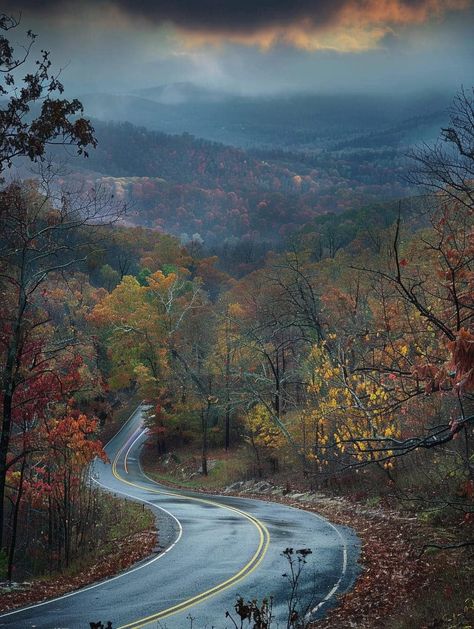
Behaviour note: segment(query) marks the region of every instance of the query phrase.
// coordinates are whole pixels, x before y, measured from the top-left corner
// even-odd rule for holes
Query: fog
[[[442,90],[452,93],[462,84],[471,85],[473,81],[474,40],[471,35],[474,22],[473,3],[462,0],[398,1],[383,4],[386,8],[382,16],[375,2],[267,3],[259,13],[251,9],[252,4],[220,3],[217,17],[211,3],[176,2],[130,3],[123,1],[112,3],[81,3],[72,10],[67,3],[24,1],[20,29],[15,30],[15,39],[21,43],[21,31],[31,28],[39,35],[36,49],[46,48],[51,51],[55,67],[62,67],[62,77],[69,90],[77,93],[104,92],[126,94],[155,86],[186,82],[217,92],[256,96],[302,92],[334,93],[412,94],[419,91]],[[18,6],[11,4],[10,11],[17,14]]]

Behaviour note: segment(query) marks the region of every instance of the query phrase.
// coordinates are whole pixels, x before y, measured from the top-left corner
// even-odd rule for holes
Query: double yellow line
[[[221,583],[191,598],[185,600],[178,604],[156,613],[119,627],[118,629],[140,629],[152,622],[164,619],[178,612],[182,612],[238,583],[255,570],[262,561],[267,551],[270,540],[270,535],[265,525],[255,517],[239,509],[210,500],[202,498],[186,496],[177,493],[155,489],[132,482],[121,476],[117,469],[118,462],[130,440],[129,438],[115,456],[112,465],[112,473],[120,482],[136,488],[157,494],[170,496],[185,500],[190,500],[203,504],[211,505],[234,513],[248,520],[259,532],[259,541],[257,549],[249,561],[234,575]],[[125,456],[124,464],[133,445],[138,438],[134,438],[140,430],[139,428],[131,437],[131,444]],[[156,484],[152,479],[147,479]]]

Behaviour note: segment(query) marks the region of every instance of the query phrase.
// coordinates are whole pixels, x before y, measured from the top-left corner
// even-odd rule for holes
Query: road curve
[[[140,406],[106,448],[112,464],[95,463],[94,481],[110,491],[147,504],[155,512],[159,529],[160,552],[120,575],[48,602],[0,615],[0,628],[31,629],[88,629],[90,621],[112,621],[114,629],[138,629],[142,627],[169,629],[186,629],[192,625],[194,629],[231,629],[234,625],[224,618],[226,610],[232,611],[236,597],[261,598],[272,595],[275,601],[274,612],[283,627],[288,588],[282,574],[287,568],[280,553],[287,547],[312,549],[301,585],[302,599],[310,602],[315,617],[323,615],[336,598],[351,586],[357,571],[358,540],[350,529],[336,526],[314,514],[276,503],[226,496],[211,496],[169,489],[154,482],[142,472],[138,456],[146,437],[142,424],[142,410]]]

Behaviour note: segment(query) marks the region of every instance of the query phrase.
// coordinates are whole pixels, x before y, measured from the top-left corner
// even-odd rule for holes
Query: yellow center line
[[[173,492],[154,489],[125,479],[117,470],[117,465],[120,457],[129,443],[128,439],[113,459],[112,472],[115,478],[125,484],[156,494],[170,496],[185,500],[191,500],[199,503],[211,505],[234,513],[248,520],[259,532],[259,543],[257,549],[249,561],[233,576],[211,588],[180,603],[161,611],[119,627],[118,629],[139,629],[155,621],[163,619],[173,614],[184,611],[197,604],[225,590],[239,582],[254,571],[262,561],[267,551],[270,540],[270,535],[265,525],[259,520],[248,513],[234,507],[223,505],[212,500],[202,498],[186,496]],[[124,467],[130,451],[136,440],[135,436],[140,428],[132,434],[131,443],[127,451],[124,462]],[[158,484],[150,478],[153,483]],[[126,469],[128,475],[128,467]]]

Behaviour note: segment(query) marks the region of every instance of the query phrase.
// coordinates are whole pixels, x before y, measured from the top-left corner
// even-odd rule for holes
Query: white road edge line
[[[128,463],[127,461],[130,453],[132,449],[135,444],[148,430],[146,428],[141,430],[138,435],[132,442],[128,448],[126,454],[125,452],[124,461],[124,468],[127,474],[128,474]]]
[[[331,599],[340,587],[347,571],[348,559],[348,550],[346,540],[338,528],[326,518],[311,511],[304,510],[320,520],[335,531],[341,541],[342,551],[342,565],[341,574],[338,580],[326,596],[313,608],[307,613],[306,617],[310,619],[312,615],[316,612]],[[160,486],[160,484],[152,478],[146,474],[142,467],[140,459],[138,459],[138,466],[143,476],[154,484]],[[132,445],[148,431],[145,428],[134,441]],[[255,498],[245,498],[248,500],[257,500],[263,502],[268,502],[263,499]],[[291,509],[299,509],[290,505],[283,505]],[[132,446],[130,446],[127,455],[130,450]]]
[[[142,406],[146,406],[144,400],[142,400],[128,418],[122,425],[118,431],[113,435],[103,447],[104,449],[124,430],[127,425],[133,418],[137,413],[137,412],[141,410]]]
[[[332,598],[339,588],[347,571],[348,557],[347,543],[344,537],[338,528],[327,519],[313,512],[309,512],[315,517],[321,520],[335,530],[342,543],[343,555],[342,568],[340,577],[328,594],[315,607],[311,609],[307,615],[310,618],[315,613]]]
[[[179,532],[177,537],[173,543],[165,550],[161,553],[147,562],[113,577],[92,585],[73,591],[61,596],[28,606],[19,608],[6,613],[0,614],[0,618],[2,618],[26,611],[52,603],[65,599],[102,586],[129,575],[146,567],[157,561],[163,557],[175,547],[181,539],[183,532],[183,527],[177,517],[167,510],[146,500],[137,499],[137,497],[123,491],[113,489],[92,478],[93,482],[107,490],[112,491],[128,497],[135,501],[142,502],[162,511],[174,519],[178,526]],[[127,422],[135,415],[138,409],[136,409]]]

